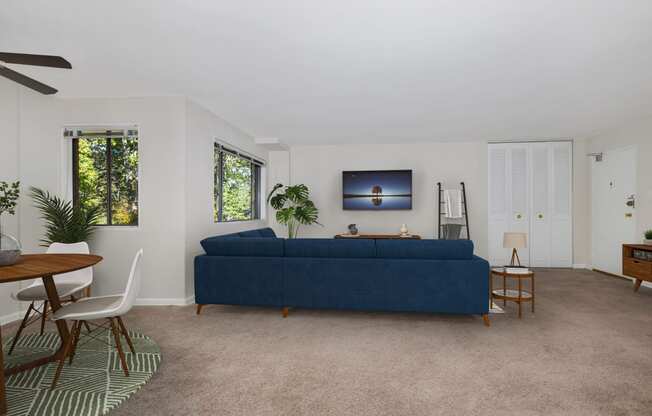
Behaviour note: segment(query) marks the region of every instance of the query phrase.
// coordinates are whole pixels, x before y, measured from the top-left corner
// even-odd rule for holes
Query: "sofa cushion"
[[[245,238],[217,236],[202,240],[201,244],[207,254],[211,256],[246,256],[269,257],[282,257],[284,252],[284,247],[282,239],[260,237],[253,237]]]
[[[362,239],[358,240],[330,239],[286,239],[285,242],[285,255],[286,257],[341,258],[371,258],[375,257],[375,245],[373,240]]]
[[[249,230],[237,233],[241,237],[247,238],[258,237],[258,238],[263,237],[263,236],[258,228],[254,230]]]
[[[376,240],[376,257],[381,258],[422,259],[451,260],[467,260],[473,258],[473,242],[470,240]]]
[[[257,230],[260,232],[261,236],[262,237],[271,238],[275,238],[277,237],[275,233],[272,228],[267,227]]]

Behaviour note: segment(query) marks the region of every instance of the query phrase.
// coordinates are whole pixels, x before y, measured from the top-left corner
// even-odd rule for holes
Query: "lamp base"
[[[520,259],[518,255],[517,250],[516,248],[513,248],[510,264],[510,267],[522,267],[520,261]]]

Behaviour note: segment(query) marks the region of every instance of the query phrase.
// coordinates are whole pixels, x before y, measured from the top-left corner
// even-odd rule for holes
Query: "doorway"
[[[592,267],[597,270],[618,275],[622,275],[622,244],[636,242],[636,147],[627,147],[603,152],[601,161],[594,159],[591,163],[592,197]]]

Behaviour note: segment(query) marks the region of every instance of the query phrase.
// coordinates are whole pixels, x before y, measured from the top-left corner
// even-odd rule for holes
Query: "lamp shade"
[[[527,248],[527,233],[511,232],[505,232],[503,240],[503,248]]]

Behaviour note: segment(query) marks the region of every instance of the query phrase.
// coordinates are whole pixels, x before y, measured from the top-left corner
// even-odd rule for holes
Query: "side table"
[[[502,300],[505,307],[508,300],[518,304],[518,314],[519,320],[522,316],[522,303],[527,302],[531,302],[531,310],[533,314],[535,310],[535,274],[531,270],[525,273],[509,273],[502,268],[492,268],[490,276],[490,286],[491,300]],[[494,276],[502,277],[502,287],[494,289],[493,284]],[[507,288],[507,279],[516,279],[518,284],[516,289]],[[522,282],[529,280],[528,290],[524,290]]]

